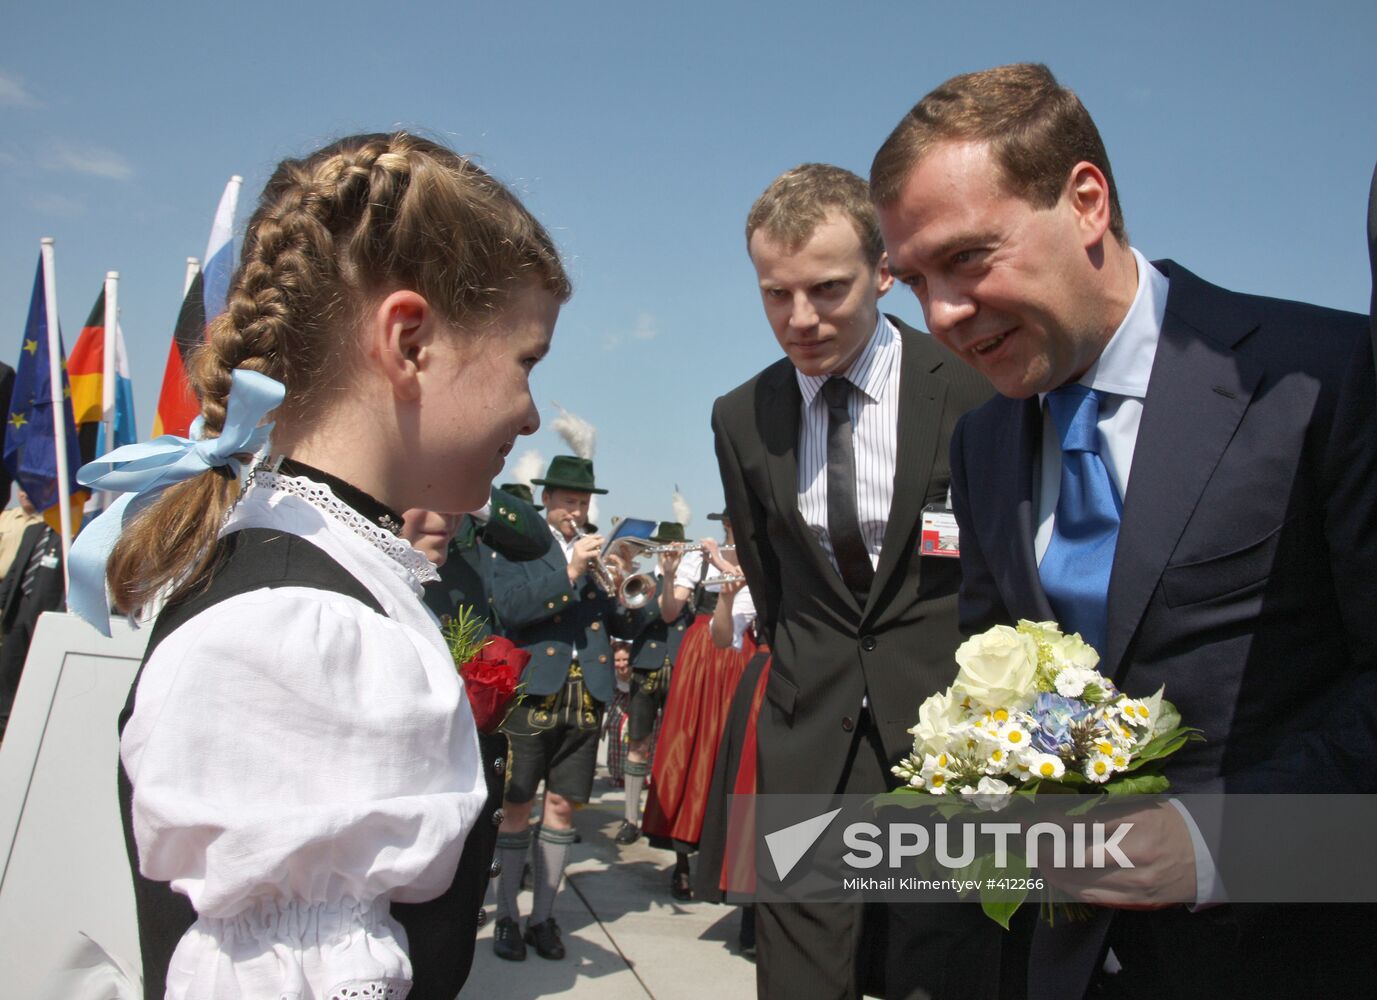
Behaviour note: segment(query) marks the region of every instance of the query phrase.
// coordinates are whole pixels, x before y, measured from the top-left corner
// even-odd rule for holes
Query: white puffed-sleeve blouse
[[[389,916],[389,901],[414,902],[436,897],[451,884],[464,842],[486,798],[472,714],[435,619],[421,601],[421,583],[435,574],[422,555],[344,504],[322,484],[259,470],[226,524],[226,532],[248,527],[279,528],[315,543],[365,585],[387,612],[386,618],[344,595],[302,587],[252,591],[214,605],[168,635],[147,661],[121,742],[121,758],[133,785],[133,822],[141,872],[189,896],[199,918],[178,945],[168,973],[168,997],[180,1000],[270,998],[403,997],[412,978],[403,929]]]

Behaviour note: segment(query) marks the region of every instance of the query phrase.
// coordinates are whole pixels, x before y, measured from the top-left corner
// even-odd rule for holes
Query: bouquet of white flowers
[[[1057,623],[1023,621],[1015,627],[997,626],[964,642],[955,654],[960,671],[950,688],[930,697],[920,706],[913,753],[893,768],[905,791],[943,797],[932,802],[945,815],[969,804],[983,810],[1003,808],[1017,794],[1096,792],[1113,795],[1161,793],[1170,785],[1157,766],[1191,739],[1200,739],[1199,731],[1182,726],[1179,713],[1159,689],[1152,697],[1137,699],[1124,695],[1096,669],[1100,655],[1077,634],[1064,635]],[[1001,868],[988,856],[979,857],[961,873],[975,879],[986,914],[1006,928],[1030,888],[1046,888],[1042,880],[1007,877],[1031,874],[1019,858]],[[1043,911],[1049,921],[1058,915],[1081,918],[1089,912],[1078,904],[1056,903],[1046,894]],[[1088,800],[1070,811],[1081,813],[1094,802]]]
[[[950,688],[927,699],[920,708],[913,753],[892,769],[909,789],[933,795],[1002,796],[1018,791],[1102,791],[1113,794],[1163,792],[1169,787],[1166,777],[1143,768],[1174,753],[1197,733],[1180,725],[1180,715],[1160,690],[1149,698],[1135,699],[1122,694],[1096,668],[1100,655],[1077,634],[1064,635],[1055,622],[1024,622],[1015,627],[997,626],[968,640],[955,652],[960,671]]]

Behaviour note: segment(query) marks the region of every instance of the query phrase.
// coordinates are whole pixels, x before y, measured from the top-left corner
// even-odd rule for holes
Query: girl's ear
[[[366,355],[376,359],[380,369],[398,399],[413,400],[419,395],[419,373],[429,361],[429,351],[436,333],[437,316],[424,297],[411,290],[398,290],[387,295],[366,314],[364,334]]]

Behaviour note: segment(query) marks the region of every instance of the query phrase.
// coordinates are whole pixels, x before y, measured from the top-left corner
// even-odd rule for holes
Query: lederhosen
[[[349,596],[379,614],[386,613],[365,586],[322,550],[305,539],[276,529],[246,528],[227,535],[218,542],[213,574],[208,584],[172,602],[158,615],[141,665],[118,721],[121,734],[133,712],[138,687],[144,667],[163,639],[199,613],[231,597],[265,588],[306,587]],[[470,967],[488,861],[466,843],[453,884],[439,897],[423,904],[391,904],[391,914],[406,931],[413,971],[413,985],[407,1000],[452,1000],[466,980]],[[149,879],[140,874],[132,821],[132,785],[122,765],[118,769],[118,793],[127,851],[133,879],[143,970],[145,1000],[164,1000],[169,963],[180,939],[197,919],[190,901],[167,884]]]

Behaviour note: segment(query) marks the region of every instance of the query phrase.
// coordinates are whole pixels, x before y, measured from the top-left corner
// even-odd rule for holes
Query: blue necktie
[[[1107,594],[1121,518],[1122,502],[1099,453],[1098,419],[1100,398],[1087,386],[1072,384],[1053,391],[1045,397],[1062,446],[1060,492],[1055,515],[1053,535],[1039,567],[1043,588],[1065,633],[1077,632],[1103,655],[1106,637]]]

